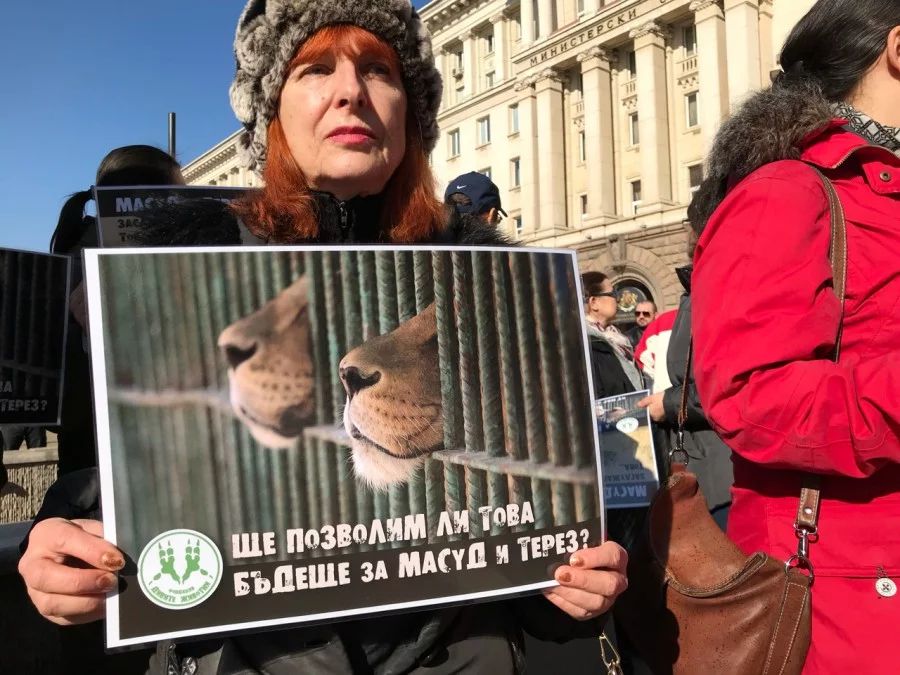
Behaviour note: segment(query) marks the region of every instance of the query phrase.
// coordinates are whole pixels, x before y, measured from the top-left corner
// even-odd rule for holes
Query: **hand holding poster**
[[[0,426],[11,425],[45,426],[59,424],[68,309],[70,259],[66,257],[5,249],[0,249]]]
[[[333,619],[508,596],[553,586],[553,569],[575,551],[603,540],[603,503],[598,487],[597,443],[575,256],[570,252],[468,249],[271,248],[89,251],[86,258],[105,533],[134,563],[124,571],[125,590],[108,598],[108,647],[178,637]]]
[[[649,410],[638,408],[638,402],[650,394],[644,390],[601,399],[595,403],[603,461],[605,504],[607,509],[642,507],[650,504],[659,487],[659,477]]]

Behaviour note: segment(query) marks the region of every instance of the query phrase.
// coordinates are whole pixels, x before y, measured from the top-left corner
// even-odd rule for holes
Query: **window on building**
[[[454,104],[461,103],[464,98],[464,86],[460,86],[453,91],[455,91],[454,96],[455,97]]]
[[[478,173],[479,173],[483,175],[489,179],[492,179],[492,171],[490,167],[479,170]]]
[[[521,185],[520,158],[517,157],[511,160],[511,187],[520,187]]]
[[[514,35],[516,42],[521,41],[522,37],[522,23],[520,14],[516,14],[513,20],[514,24]]]
[[[457,128],[449,133],[450,152],[450,157],[458,157],[461,153],[460,132]]]
[[[491,71],[486,74],[486,88],[488,89],[492,88],[495,84],[495,72]]]
[[[484,36],[485,42],[485,54],[492,54],[495,48],[494,45],[495,36],[493,32],[489,32]]]
[[[688,57],[695,56],[697,52],[697,34],[695,25],[691,25],[683,27],[683,42],[685,50],[685,55]]]
[[[464,66],[464,54],[463,50],[458,50],[460,51],[455,52],[455,67],[458,71],[458,72],[462,73]]]
[[[630,186],[631,188],[632,214],[636,215],[638,207],[642,204],[642,189],[641,180],[636,181],[632,181]]]
[[[629,115],[629,137],[630,145],[634,146],[638,145],[640,141],[639,120],[638,113],[633,113]]]
[[[583,100],[584,86],[584,80],[582,72],[578,71],[575,75],[572,80],[573,93],[575,96],[575,100]]]
[[[516,237],[521,236],[523,229],[522,215],[517,215],[512,218],[515,229]]]
[[[579,148],[578,153],[580,163],[584,163],[586,160],[586,134],[584,130],[578,132],[578,144]]]
[[[576,5],[577,13],[579,16],[584,14],[585,10],[585,0],[576,0]]]
[[[514,134],[519,133],[519,108],[518,104],[514,104],[509,107],[509,123],[510,135]]]
[[[491,142],[490,117],[486,117],[477,120],[478,132],[478,141],[480,146],[486,145]]]
[[[689,94],[685,96],[686,116],[686,125],[688,129],[699,126],[698,94],[697,91]]]
[[[688,167],[688,171],[690,191],[692,194],[698,191],[703,180],[703,165],[698,164]]]
[[[585,194],[581,194],[579,200],[580,198],[580,213],[583,219],[585,217],[588,211],[588,196]]]
[[[636,53],[634,50],[630,50],[627,54],[627,67],[628,71],[629,79],[635,79],[637,75],[637,68]]]

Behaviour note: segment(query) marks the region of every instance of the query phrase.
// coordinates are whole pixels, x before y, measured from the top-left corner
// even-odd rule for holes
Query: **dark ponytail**
[[[57,225],[51,238],[50,249],[51,253],[64,254],[69,252],[79,243],[88,227],[90,227],[92,219],[86,219],[84,212],[87,204],[92,198],[92,190],[89,189],[72,194],[62,207]]]
[[[132,145],[115,149],[106,155],[101,162],[96,175],[96,185],[101,186],[164,185],[185,184],[179,163],[167,153],[156,147],[145,145]],[[52,253],[67,254],[80,242],[88,229],[95,226],[95,219],[84,214],[87,203],[93,198],[92,190],[88,189],[71,195],[62,208],[57,226],[51,238],[50,249]]]
[[[773,88],[815,89],[830,102],[845,101],[885,50],[889,33],[900,24],[900,0],[818,0],[810,10],[796,25],[787,38],[780,57],[782,72],[774,79]]]

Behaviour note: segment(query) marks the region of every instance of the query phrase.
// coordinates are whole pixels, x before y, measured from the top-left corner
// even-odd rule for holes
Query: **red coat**
[[[745,552],[762,550],[785,561],[798,549],[793,527],[804,470],[822,474],[819,537],[809,553],[817,575],[812,590],[813,623],[812,646],[804,673],[900,673],[900,594],[883,598],[876,590],[876,581],[883,573],[900,585],[900,159],[887,150],[870,145],[837,122],[805,142],[801,156],[832,178],[846,213],[848,236],[848,277],[840,364],[828,360],[839,329],[840,310],[828,257],[830,234],[828,200],[814,171],[800,161],[786,160],[764,165],[734,187],[707,223],[696,252],[693,285],[696,380],[702,402],[715,429],[733,450],[735,484],[728,533]]]

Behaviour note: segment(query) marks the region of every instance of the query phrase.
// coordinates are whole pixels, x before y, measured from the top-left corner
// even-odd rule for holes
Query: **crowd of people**
[[[662,471],[678,434],[715,522],[746,555],[759,550],[787,562],[797,550],[796,510],[805,473],[818,476],[820,521],[809,551],[812,586],[812,634],[803,674],[900,672],[891,637],[900,620],[900,600],[882,580],[900,578],[900,373],[896,347],[900,336],[900,238],[895,233],[900,213],[900,0],[820,0],[792,31],[781,53],[781,71],[768,89],[752,95],[721,127],[706,162],[706,177],[688,210],[692,264],[676,270],[684,290],[677,308],[660,313],[652,301],[638,303],[630,330],[618,328],[619,301],[609,274],[587,270],[581,280],[595,398],[648,390],[640,404],[654,421]],[[171,208],[144,230],[146,243],[157,245],[238,245],[241,225],[264,242],[291,244],[404,244],[513,245],[502,233],[500,192],[487,176],[472,172],[450,181],[441,202],[427,159],[436,141],[441,86],[426,29],[407,0],[334,1],[309,12],[307,0],[251,0],[240,17],[235,44],[238,65],[230,101],[245,130],[240,142],[245,165],[261,174],[266,186],[229,205],[210,201]],[[76,265],[59,444],[60,478],[50,491],[23,548],[19,569],[34,605],[81,656],[70,672],[223,673],[515,673],[524,670],[523,634],[558,642],[602,634],[627,583],[627,553],[639,537],[646,508],[609,512],[607,544],[582,550],[552,573],[558,585],[537,597],[180,644],[166,641],[151,651],[105,656],[99,622],[126,558],[104,538],[98,491],[80,268]],[[95,185],[183,184],[178,163],[155,148],[133,146],[112,152],[98,170]],[[80,250],[96,245],[96,229],[84,212],[91,191],[74,194],[61,213],[51,250],[80,259]],[[847,249],[833,246],[832,217],[839,208],[846,217]],[[832,256],[847,252],[847,289],[834,278]],[[625,636],[618,636],[627,672],[637,662]],[[831,200],[822,176],[834,187],[838,201]],[[257,39],[262,26],[271,39]]]

